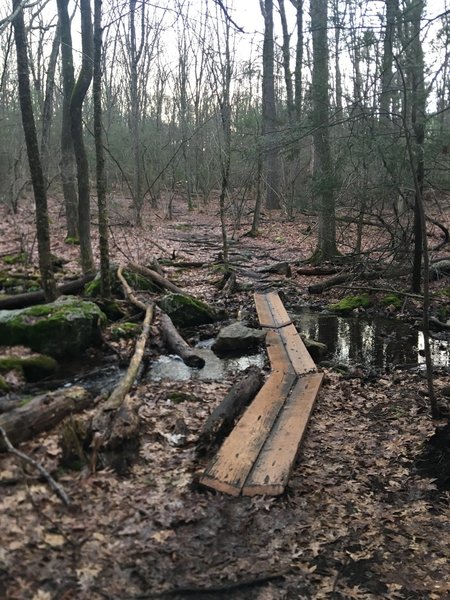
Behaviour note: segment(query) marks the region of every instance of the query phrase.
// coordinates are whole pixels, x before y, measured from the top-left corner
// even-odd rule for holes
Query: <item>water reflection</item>
[[[361,318],[346,318],[318,313],[307,312],[295,316],[297,330],[302,334],[326,344],[329,350],[327,359],[346,364],[356,364],[384,368],[389,365],[419,365],[425,362],[423,351],[424,344],[423,333],[400,321],[384,318],[375,318],[368,320]],[[431,339],[432,356],[434,365],[446,367],[450,366],[450,349],[447,341]]]

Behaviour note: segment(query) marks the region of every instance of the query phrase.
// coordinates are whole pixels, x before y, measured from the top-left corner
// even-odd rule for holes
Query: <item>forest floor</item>
[[[217,380],[153,381],[144,377],[131,393],[140,403],[141,435],[139,456],[127,474],[119,476],[109,469],[92,474],[59,469],[61,426],[21,445],[21,449],[54,473],[73,503],[66,509],[32,470],[22,468],[11,455],[0,455],[0,598],[15,600],[80,600],[162,598],[262,600],[337,599],[450,599],[450,492],[437,484],[435,476],[418,468],[436,428],[445,424],[430,419],[426,380],[421,371],[389,368],[375,372],[361,366],[346,374],[323,368],[325,379],[285,495],[278,497],[232,497],[200,488],[195,482],[206,463],[195,455],[195,442],[204,421],[234,382],[235,375],[229,373]],[[302,304],[325,306],[351,291],[335,288],[318,297],[309,295],[306,287],[322,278],[299,275],[294,262],[310,257],[316,242],[315,218],[302,216],[290,223],[278,212],[264,215],[258,238],[243,236],[250,228],[248,221],[235,231],[230,258],[242,266],[237,281],[248,287],[227,298],[214,285],[222,273],[213,267],[166,269],[166,275],[189,293],[227,310],[231,318],[244,311],[252,324],[258,323],[251,292],[274,285],[283,292],[287,307]],[[210,206],[188,213],[179,200],[174,207],[173,221],[151,210],[140,229],[127,226],[127,208],[119,202],[112,213],[111,253],[117,265],[129,260],[149,265],[153,257],[216,263],[220,249],[220,231],[216,207]],[[34,257],[33,214],[29,206],[21,206],[16,216],[2,212],[0,223],[0,256],[30,249]],[[64,245],[64,229],[58,203],[51,201],[53,252],[66,260],[64,275],[79,273],[78,248]],[[274,274],[255,276],[258,268],[280,261],[291,263],[292,276],[287,278]],[[446,404],[448,369],[439,369],[434,378],[439,401]],[[148,358],[154,360],[162,350],[157,326],[153,326]],[[341,251],[348,253],[355,230],[347,224],[339,237]],[[187,436],[184,446],[171,445],[171,434],[182,420]],[[362,247],[380,246],[379,231],[367,230]],[[409,299],[402,312],[417,317],[420,313],[420,301]],[[186,394],[184,403],[171,402],[174,392]],[[388,284],[407,290],[409,282],[396,280]],[[118,348],[123,353],[132,353],[132,344]],[[433,290],[445,288],[443,281],[433,283]]]

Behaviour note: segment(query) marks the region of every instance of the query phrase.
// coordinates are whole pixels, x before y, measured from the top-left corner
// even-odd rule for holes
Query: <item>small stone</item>
[[[212,346],[212,350],[218,354],[235,353],[244,353],[248,350],[256,347],[263,341],[266,335],[265,331],[247,327],[241,322],[235,322],[221,329],[215,341]]]

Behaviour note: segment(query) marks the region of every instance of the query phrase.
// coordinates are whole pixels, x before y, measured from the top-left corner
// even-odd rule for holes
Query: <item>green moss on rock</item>
[[[6,310],[0,311],[0,344],[9,346],[24,345],[35,351],[55,357],[77,354],[100,339],[100,331],[106,320],[104,313],[93,303],[81,300],[76,297],[62,297],[53,303],[17,310]]]
[[[45,355],[37,354],[36,355],[26,356],[11,355],[5,356],[0,356],[0,373],[6,373],[12,370],[14,370],[22,372],[28,381],[36,381],[55,373],[58,369],[58,364],[54,358]]]
[[[9,386],[3,377],[0,374],[0,394],[4,393],[3,394],[8,392],[9,390]]]
[[[11,264],[9,265],[21,263],[23,264],[27,262],[27,256],[25,252],[24,252],[14,255],[8,255],[3,257],[3,261],[7,264]]]
[[[190,296],[179,294],[168,294],[161,299],[160,304],[161,309],[169,315],[177,327],[187,327],[200,325],[214,322],[217,318],[216,312],[206,304]]]
[[[347,313],[359,308],[363,308],[364,309],[369,308],[372,304],[372,302],[368,295],[362,294],[364,295],[350,296],[345,297],[337,303],[329,305],[329,309],[334,312],[343,313]]]
[[[381,304],[385,306],[392,306],[399,311],[402,307],[403,303],[401,298],[395,294],[394,293],[390,293],[385,296],[381,299]]]
[[[156,284],[149,279],[138,274],[128,271],[124,271],[123,274],[125,279],[133,290],[137,290],[155,292],[160,292],[161,290]],[[101,295],[101,280],[99,275],[96,278],[85,286],[85,294],[89,297],[97,297]],[[112,268],[110,272],[111,284],[113,294],[118,295],[123,294],[122,285],[117,276],[117,268]]]
[[[127,339],[138,335],[141,329],[141,326],[134,323],[129,322],[125,322],[120,324],[114,325],[111,329],[111,334],[114,339]]]

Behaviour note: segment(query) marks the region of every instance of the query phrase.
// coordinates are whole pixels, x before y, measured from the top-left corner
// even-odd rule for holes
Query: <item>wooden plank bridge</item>
[[[255,302],[261,326],[267,329],[266,343],[272,371],[266,382],[209,464],[200,480],[202,485],[236,496],[240,494],[250,496],[259,494],[276,495],[283,493],[309,420],[323,377],[316,367],[276,292],[255,295]]]

